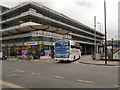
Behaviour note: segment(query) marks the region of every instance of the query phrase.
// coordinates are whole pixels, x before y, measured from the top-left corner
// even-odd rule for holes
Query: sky
[[[29,1],[39,2],[40,3],[52,9],[69,17],[75,20],[88,26],[92,28],[94,28],[94,16],[96,16],[97,28],[96,26],[97,31],[104,33],[105,32],[104,29],[104,0],[9,0],[9,3],[8,0],[0,0],[0,5],[4,5],[10,7],[16,6],[17,5],[22,2]],[[106,0],[106,6],[107,28],[107,39],[110,40],[112,39],[110,38],[118,39],[118,3],[120,0]]]

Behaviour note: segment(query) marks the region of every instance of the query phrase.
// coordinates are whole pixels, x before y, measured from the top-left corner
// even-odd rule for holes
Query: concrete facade
[[[68,17],[51,9],[44,6],[39,3],[33,2],[24,2],[17,6],[6,11],[4,10],[3,9],[0,15],[1,15],[2,19],[0,22],[0,23],[2,26],[1,30],[2,34],[2,38],[3,44],[2,42],[3,51],[11,52],[13,53],[18,48],[26,49],[30,46],[34,45],[39,46],[39,48],[46,46],[52,46],[47,48],[49,48],[49,49],[54,47],[54,43],[56,40],[69,39],[73,40],[79,43],[80,43],[81,46],[83,46],[83,53],[85,54],[89,54],[93,53],[94,41],[94,29],[87,26]],[[96,41],[98,46],[100,47],[103,45],[99,43],[103,40],[104,40],[104,34],[101,34],[103,33],[97,31],[96,34]]]
[[[8,8],[4,6],[0,5],[0,12],[1,13],[4,11],[8,10],[10,8]],[[0,52],[2,52],[2,33],[1,31],[0,34]],[[0,13],[0,18],[0,22],[2,21],[2,15]],[[2,28],[2,24],[0,23],[0,32],[1,30]]]

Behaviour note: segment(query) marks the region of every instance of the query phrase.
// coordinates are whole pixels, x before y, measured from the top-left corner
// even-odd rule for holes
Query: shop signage
[[[51,42],[43,42],[44,45],[51,45]]]
[[[37,45],[37,42],[25,42],[24,45]]]

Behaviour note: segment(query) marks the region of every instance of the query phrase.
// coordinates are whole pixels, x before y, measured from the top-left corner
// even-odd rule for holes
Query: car
[[[6,60],[8,56],[1,52],[0,53],[0,60]]]

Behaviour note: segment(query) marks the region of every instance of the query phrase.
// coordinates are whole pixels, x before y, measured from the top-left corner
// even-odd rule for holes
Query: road
[[[120,87],[118,84],[118,67],[116,66],[104,66],[90,65],[77,63],[77,61],[75,62],[67,63],[69,62],[63,63],[64,62],[60,63],[56,62],[53,60],[48,60],[43,61],[30,61],[32,62],[26,61],[2,61],[2,82],[5,82],[2,84],[3,88],[9,87],[8,88],[22,87],[29,88],[115,88]]]

